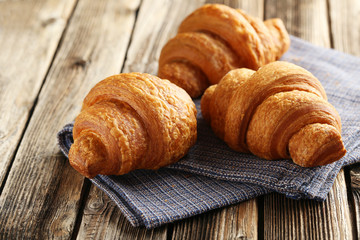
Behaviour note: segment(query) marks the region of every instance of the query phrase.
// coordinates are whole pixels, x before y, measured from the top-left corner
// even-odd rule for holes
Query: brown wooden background
[[[307,200],[299,201],[289,200],[278,194],[271,194],[151,230],[131,227],[114,203],[86,179],[72,169],[67,161],[60,153],[56,144],[56,133],[65,124],[73,120],[81,108],[81,101],[92,86],[105,77],[121,72],[138,71],[156,74],[159,52],[166,41],[174,35],[181,20],[192,11],[206,2],[216,2],[242,8],[252,15],[265,19],[275,17],[282,18],[289,32],[317,45],[334,48],[360,57],[360,0],[234,0],[214,1],[192,0],[0,0],[0,204],[0,239],[7,239],[258,239],[357,239],[360,231],[359,189],[360,185],[360,166],[352,166],[341,171],[326,201],[321,203]]]

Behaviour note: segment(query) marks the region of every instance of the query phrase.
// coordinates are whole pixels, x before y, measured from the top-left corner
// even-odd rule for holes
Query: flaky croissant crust
[[[182,89],[166,80],[144,73],[125,73],[112,76],[98,83],[89,93],[84,100],[82,109],[75,121],[73,132],[74,142],[69,153],[69,159],[72,166],[83,175],[91,178],[98,174],[111,175],[121,175],[136,169],[156,169],[175,162],[185,155],[189,148],[196,142],[196,108],[189,95]]]
[[[158,73],[159,77],[168,79],[184,89],[189,93],[191,97],[197,97],[211,84],[217,84],[226,73],[235,68],[244,67],[256,70],[261,66],[280,58],[283,53],[286,52],[290,44],[290,39],[281,19],[269,19],[264,22],[259,19],[247,15],[244,11],[219,4],[206,4],[193,12],[182,22],[178,30],[178,34],[165,45],[161,52],[159,62],[159,69]]]
[[[203,116],[210,124],[215,133],[233,149],[242,152],[250,152],[263,158],[270,159],[292,158],[296,164],[308,167],[327,164],[335,161],[344,156],[346,152],[341,137],[341,122],[340,117],[336,110],[327,100],[327,96],[320,82],[309,72],[302,68],[290,63],[278,61],[266,65],[255,71],[248,69],[237,69],[229,72],[219,83],[208,88],[201,99],[201,107]]]

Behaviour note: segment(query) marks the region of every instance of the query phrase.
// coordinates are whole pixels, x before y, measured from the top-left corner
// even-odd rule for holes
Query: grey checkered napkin
[[[270,161],[263,160],[253,155],[234,152],[225,144],[215,136],[210,128],[203,120],[199,106],[199,100],[195,100],[198,110],[198,141],[185,157],[177,163],[157,171],[143,170],[138,170],[122,176],[105,176],[99,175],[90,180],[108,195],[119,207],[123,213],[133,226],[143,226],[150,228],[205,212],[209,210],[232,204],[264,194],[271,192],[276,192],[284,194],[288,197],[296,199],[304,198],[320,200],[325,200],[341,167],[359,161],[360,153],[360,114],[360,58],[329,49],[320,48],[295,37],[291,37],[291,47],[281,60],[292,62],[312,72],[322,83],[327,93],[329,102],[335,106],[341,116],[343,129],[342,136],[348,153],[341,160],[327,166],[311,168],[303,168],[293,164],[290,160]],[[58,134],[59,147],[66,156],[72,143],[72,124],[67,124]]]

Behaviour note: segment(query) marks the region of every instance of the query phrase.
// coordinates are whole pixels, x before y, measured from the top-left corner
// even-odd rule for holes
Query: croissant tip
[[[317,166],[321,166],[333,163],[339,160],[343,157],[345,156],[346,152],[347,152],[342,143],[341,141],[342,149],[337,151],[336,152],[336,153],[332,155],[327,158],[324,158],[321,162],[321,159],[317,164]]]
[[[337,161],[343,157],[347,153],[345,148],[340,134],[336,128],[330,125],[324,124],[313,124],[305,127],[296,134],[299,136],[296,136],[290,140],[290,155],[292,156],[294,163],[304,167],[313,167],[326,165]],[[312,141],[311,139],[317,139]]]
[[[70,165],[78,172],[85,177],[90,178],[90,179],[95,177],[98,174],[92,174],[87,166],[83,165],[81,161],[78,161],[72,158],[72,159],[69,158]]]
[[[80,158],[79,157],[77,154],[73,153],[72,149],[74,149],[75,148],[71,148],[69,154],[69,162],[72,167],[78,172],[85,177],[90,178],[90,179],[95,177],[97,174],[92,173],[89,168],[87,164],[86,164],[87,162]]]
[[[104,162],[106,158],[106,154],[103,149],[101,141],[98,137],[90,132],[86,132],[81,134],[75,141],[71,147],[69,153],[69,161],[72,167],[85,177],[89,178],[93,178],[100,173],[99,170],[103,168]]]

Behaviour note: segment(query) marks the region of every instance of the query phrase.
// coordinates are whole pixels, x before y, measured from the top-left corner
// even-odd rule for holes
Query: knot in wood
[[[88,60],[86,60],[82,58],[76,58],[73,63],[72,65],[75,67],[78,67],[85,68],[90,61]]]

